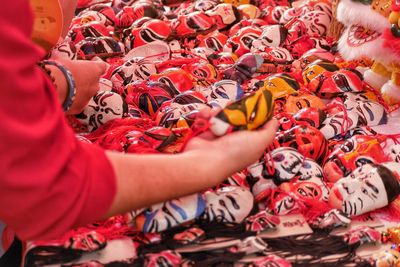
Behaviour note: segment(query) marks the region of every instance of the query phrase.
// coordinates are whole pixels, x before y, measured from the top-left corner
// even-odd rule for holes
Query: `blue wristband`
[[[65,112],[69,110],[73,103],[76,93],[76,84],[74,79],[70,71],[64,66],[54,61],[53,61],[46,60],[42,61],[44,65],[52,65],[57,67],[63,74],[66,79],[67,83],[68,91],[67,96],[62,105],[63,109]]]

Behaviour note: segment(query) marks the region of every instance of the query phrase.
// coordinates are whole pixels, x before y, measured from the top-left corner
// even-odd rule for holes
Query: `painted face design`
[[[307,87],[312,92],[321,97],[330,97],[337,94],[347,92],[360,92],[364,90],[362,80],[363,80],[362,76],[358,71],[354,70],[355,71],[342,69],[341,70],[334,72],[325,71],[314,78],[310,82]]]
[[[125,99],[128,104],[134,104],[147,114],[151,116],[154,115],[164,102],[171,100],[171,97],[168,92],[168,88],[164,84],[160,83],[149,82],[143,81],[132,83],[125,87],[126,96]]]
[[[185,91],[193,89],[193,79],[189,73],[181,69],[176,68],[172,68],[166,70],[161,73],[157,74],[153,74],[149,76],[149,80],[156,81],[166,84],[170,89],[170,90],[173,95],[174,96]]]
[[[211,54],[207,57],[210,62],[215,66],[219,67],[225,65],[233,65],[238,59],[237,55],[233,53],[227,52],[221,52],[223,53],[215,54]]]
[[[344,236],[344,240],[350,245],[357,243],[361,244],[359,245],[365,244],[379,242],[381,238],[381,234],[379,231],[367,226],[360,226],[355,229],[348,231]]]
[[[367,96],[363,94],[346,93],[343,95],[344,101],[344,105],[348,113],[356,113],[358,116],[357,126],[374,126],[383,124],[387,123],[388,117],[387,113],[384,107],[380,104],[367,98]]]
[[[150,60],[143,58],[132,58],[119,67],[114,70],[111,77],[111,81],[117,86],[125,86],[131,82],[140,81],[146,80],[151,74],[156,74],[157,70],[155,64]]]
[[[214,0],[197,0],[194,6],[195,10],[200,11],[206,11],[211,9],[215,7],[219,2]]]
[[[83,40],[76,45],[78,52],[78,57],[81,59],[87,59],[85,60],[91,59],[94,57],[106,58],[119,56],[123,55],[122,49],[119,43],[111,37],[98,37],[94,38],[92,37],[88,37]]]
[[[260,202],[270,195],[271,191],[277,187],[273,180],[271,176],[272,175],[266,166],[266,162],[264,158],[246,168],[249,174],[247,177],[247,180],[251,187],[251,191],[255,197],[258,202]]]
[[[314,78],[325,71],[328,71],[333,72],[339,70],[339,68],[334,63],[327,61],[321,60],[317,60],[307,66],[303,71],[302,76],[303,76],[304,84],[306,85]]]
[[[300,85],[299,84],[294,78],[287,74],[281,73],[283,74],[275,74],[270,76],[265,80],[264,81],[264,86],[261,88],[269,90],[273,95],[274,99],[281,98],[293,93],[300,89]]]
[[[391,146],[389,153],[389,156],[391,160],[395,162],[400,163],[400,144],[395,145]]]
[[[177,38],[186,38],[193,37],[200,33],[204,33],[212,30],[216,28],[215,23],[216,19],[208,14],[209,10],[206,13],[197,11],[196,12],[192,12],[187,15],[182,15],[175,19],[171,21],[172,35]]]
[[[325,105],[319,97],[314,95],[308,94],[302,94],[300,95],[289,95],[286,99],[285,108],[288,113],[292,114],[296,113],[302,109],[312,107],[322,109],[326,106]]]
[[[283,6],[277,5],[279,6],[268,6],[263,10],[265,13],[265,14],[263,18],[271,25],[278,24],[284,13],[288,8],[287,6]]]
[[[50,55],[51,58],[62,57],[60,58],[65,58],[73,60],[77,59],[77,51],[74,43],[67,38],[65,38],[64,41],[63,41],[59,43],[51,50]]]
[[[273,101],[272,94],[267,90],[258,90],[255,94],[242,98],[242,99],[230,104],[222,110],[214,117],[210,119],[211,126],[210,128],[213,133],[218,136],[221,136],[233,131],[242,130],[253,130],[262,126],[271,118],[273,109]]]
[[[307,31],[310,36],[316,35],[319,36],[325,36],[328,30],[332,19],[331,14],[327,13],[323,11],[315,10],[316,11],[312,11],[308,12],[300,17],[301,20],[305,23],[307,27]]]
[[[220,81],[215,83],[208,89],[210,89],[209,94],[206,95],[207,99],[209,100],[222,98],[223,99],[228,99],[234,101],[241,99],[243,95],[243,90],[239,83],[235,81],[229,80],[222,80]]]
[[[324,181],[323,171],[321,166],[313,160],[309,159],[310,158],[306,158],[303,162],[302,166],[299,171],[298,178],[297,182],[308,182],[313,183],[319,187],[321,191],[321,197],[320,199],[324,201],[328,201],[330,190],[326,183]]]
[[[268,47],[258,46],[258,48],[257,49],[261,52],[257,52],[264,58],[264,63],[270,64],[289,65],[293,60],[293,58],[291,54],[287,49],[279,47]],[[280,67],[284,68],[284,65]]]
[[[222,52],[224,46],[228,39],[228,37],[224,34],[217,31],[215,31],[211,33],[204,36],[205,35],[199,35],[196,37],[199,43],[198,46],[202,47],[206,47],[218,52]]]
[[[96,11],[102,14],[107,18],[107,22],[106,25],[110,26],[114,26],[116,21],[116,14],[113,8],[110,6],[106,4],[97,4],[89,7],[88,10],[95,11]],[[108,2],[106,1],[101,1],[104,2]]]
[[[207,11],[206,10],[206,14],[210,16],[216,21],[217,27],[218,30],[223,31],[229,29],[230,27],[231,26],[240,21],[241,18],[240,13],[237,8],[233,5],[232,4],[228,4],[222,3],[224,4],[219,4],[212,9]]]
[[[68,239],[68,240],[64,245],[65,248],[84,251],[86,252],[90,252],[97,251],[102,249],[106,246],[107,242],[106,238],[101,234],[95,231],[90,231],[92,232],[76,235]]]
[[[279,134],[274,139],[282,146],[286,146],[291,147],[299,151],[302,155],[306,157],[314,160],[319,163],[322,163],[325,159],[327,155],[328,151],[328,142],[319,130],[313,127],[306,125],[300,125]]]
[[[324,60],[331,62],[335,61],[335,57],[328,51],[327,50],[314,48],[305,53],[299,60],[293,63],[296,68],[300,68],[303,69],[311,63],[319,59]]]
[[[174,126],[181,117],[185,114],[195,111],[196,110],[207,109],[211,108],[208,105],[200,103],[195,103],[183,105],[177,104],[176,103],[172,106],[161,107],[155,115],[155,120],[157,124],[157,125],[162,126],[168,128]]]
[[[278,216],[267,213],[265,210],[260,212],[255,215],[251,216],[246,219],[246,230],[249,231],[259,233],[269,230],[274,229],[280,224],[280,220]]]
[[[224,78],[234,80],[240,82],[238,83],[242,83],[247,80],[251,78],[253,74],[255,74],[261,67],[264,61],[263,57],[257,54],[249,53],[247,53],[239,58],[237,62],[232,66],[231,66],[224,70],[223,74]]]
[[[233,37],[229,38],[224,48],[224,52],[225,51],[233,52],[239,56],[241,56],[251,51],[253,41],[257,40],[260,36],[262,34],[262,30],[259,28],[251,26],[250,26],[240,29]]]
[[[342,209],[343,212],[351,216],[355,216],[381,208],[386,206],[394,200],[400,193],[400,187],[397,178],[393,172],[382,165],[366,164],[356,169],[350,175],[343,178],[336,182],[333,187],[331,192],[329,201],[332,206],[336,208]]]
[[[188,90],[176,96],[175,97],[172,101],[172,105],[175,103],[179,104],[179,105],[196,104],[196,103],[201,104],[206,104],[207,101],[205,97],[200,93],[195,91],[189,90]]]
[[[321,201],[323,197],[322,192],[321,186],[320,185],[313,182],[307,181],[305,182],[301,182],[295,183],[291,186],[291,190],[290,190],[296,197],[298,199],[302,201]]]
[[[323,180],[323,172],[321,166],[313,160],[306,158],[303,162],[302,166],[299,171],[299,180],[306,181],[316,178],[320,180]]]
[[[217,98],[219,99],[215,99],[208,101],[208,105],[211,106],[212,109],[215,110],[219,111],[223,109],[231,103],[232,103],[232,101],[228,99],[227,99]]]
[[[304,160],[304,156],[295,149],[290,147],[282,147],[275,149],[271,152],[271,156],[267,155],[266,164],[272,165],[270,167],[275,169],[274,175],[274,180],[276,184],[280,184],[283,182],[289,181],[295,177],[298,173],[301,167]]]
[[[221,188],[214,192],[209,191],[204,194],[206,202],[206,206],[204,214],[202,215],[202,219],[209,222],[214,221],[226,223],[241,223],[248,215],[252,209],[254,200],[253,196],[249,190],[244,188],[233,186]]]
[[[119,94],[113,92],[107,91],[99,91],[89,102],[88,104],[80,114],[76,115],[76,118],[81,122],[88,126],[89,131],[93,131],[106,122],[115,119],[119,119],[123,117],[127,114],[128,108],[126,103]]]
[[[319,129],[322,124],[326,118],[326,113],[320,109],[311,107],[310,108],[306,108],[302,109],[295,114],[293,115],[293,119],[297,121],[300,124],[305,124],[313,127]]]
[[[324,229],[334,229],[340,227],[345,227],[349,225],[351,221],[351,219],[345,214],[340,210],[336,209],[332,209],[319,217],[314,221],[311,224],[313,228]]]
[[[109,32],[104,24],[99,23],[94,21],[86,24],[80,25],[79,24],[72,27],[70,31],[68,32],[68,36],[75,44],[78,43],[88,37],[96,37],[109,36]]]
[[[151,144],[151,147],[158,151],[166,153],[176,153],[180,151],[180,141],[182,138],[184,136],[171,130],[163,127],[152,127],[144,132],[143,137],[140,139],[146,141]]]
[[[352,170],[365,164],[372,163],[381,163],[387,160],[378,140],[375,137],[362,135],[355,135],[346,141],[330,154],[323,168],[326,177],[329,181],[334,182],[343,177],[349,175]]]
[[[347,131],[355,128],[359,119],[359,115],[355,112],[338,111],[332,114],[327,114],[326,118],[321,125],[320,130],[322,132],[326,139],[330,139],[341,134],[345,134]]]
[[[101,13],[93,10],[86,10],[88,11],[81,12],[78,17],[73,18],[71,25],[81,25],[95,21],[107,26],[109,24],[108,21],[107,17]]]
[[[270,203],[271,204],[267,207],[275,214],[280,215],[284,215],[288,214],[292,212],[298,208],[298,206],[294,197],[288,194],[282,192],[276,191],[275,190],[271,196]]]
[[[294,7],[288,9],[284,12],[280,21],[280,23],[284,24],[288,22],[292,19],[296,17],[299,17],[310,11],[311,11],[311,7],[310,7],[306,5],[303,5],[296,8]]]
[[[164,21],[156,19],[151,19],[139,27],[137,28],[128,29],[124,32],[124,36],[123,40],[126,47],[130,50],[152,42],[159,41],[164,41],[169,37],[171,33],[171,29],[168,23]]]
[[[281,25],[271,25],[263,28],[263,31],[260,39],[262,40],[262,44],[266,46],[273,47],[279,47],[283,44],[286,39],[288,32],[287,34],[287,29]]]
[[[136,217],[136,224],[137,228],[144,232],[161,232],[165,230],[169,229],[175,226],[194,219],[200,216],[204,212],[206,204],[205,199],[199,194],[194,194],[188,196],[158,204],[153,206],[146,210],[141,214]]]
[[[248,19],[256,19],[260,17],[261,16],[261,12],[259,8],[257,6],[250,4],[246,4],[238,6],[238,10],[242,13],[243,17],[244,17]]]
[[[195,78],[198,85],[203,86],[208,86],[213,83],[219,80],[220,76],[218,71],[212,64],[196,63],[195,64],[191,64],[187,69],[190,74]]]

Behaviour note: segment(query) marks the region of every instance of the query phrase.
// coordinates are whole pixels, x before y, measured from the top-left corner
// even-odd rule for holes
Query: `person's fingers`
[[[89,62],[91,63],[91,69],[95,71],[95,76],[99,76],[99,77],[104,74],[107,68],[107,63],[103,61],[100,59]]]
[[[211,113],[211,109],[209,108],[204,108],[200,109],[197,115],[197,118],[201,119],[205,119],[206,120],[210,119],[212,115]]]
[[[278,123],[276,119],[272,119],[262,128],[258,130],[250,131],[241,131],[225,136],[233,138],[228,142],[235,142],[240,149],[252,149],[255,151],[260,150],[258,151],[263,151],[273,140],[275,136],[276,131],[278,127]]]
[[[252,136],[251,138],[261,146],[265,148],[270,144],[271,144],[274,138],[275,138],[275,134],[279,126],[279,124],[277,120],[276,119],[272,119],[259,130],[251,132]]]
[[[213,140],[217,138],[211,131],[208,130],[198,135],[197,137],[207,140]]]
[[[276,127],[275,131],[277,131],[279,128],[279,121],[275,118],[273,118],[263,126],[260,130],[269,129],[270,131],[270,127]]]
[[[232,168],[238,169],[246,167],[259,159],[261,155],[265,152],[265,150],[272,142],[275,136],[276,131],[278,127],[278,122],[274,119],[266,124],[262,129],[254,131],[241,131],[229,134],[212,141],[216,151],[220,151],[225,154],[225,157],[229,157],[234,164]]]

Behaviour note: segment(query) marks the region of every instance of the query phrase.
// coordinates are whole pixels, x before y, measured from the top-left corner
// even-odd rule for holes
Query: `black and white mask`
[[[88,128],[90,132],[96,129],[101,125],[111,120],[121,118],[128,112],[128,107],[126,103],[119,94],[109,91],[99,91],[89,102],[82,112],[76,116],[80,122],[84,123]]]
[[[208,88],[207,89],[207,93],[206,97],[208,101],[215,99],[228,99],[232,101],[235,101],[239,99],[243,96],[243,90],[238,82],[231,80],[222,80],[220,81],[215,83]]]
[[[400,188],[396,177],[392,171],[382,165],[367,164],[358,168],[350,175],[341,179],[335,183],[332,189],[332,193],[340,200],[342,200],[342,211],[351,216],[355,216],[381,208],[386,206],[398,196],[400,192]]]
[[[395,144],[397,145],[392,145],[389,151],[389,157],[390,157],[392,161],[399,163],[400,163],[400,144]]]
[[[157,70],[155,65],[153,61],[144,58],[136,57],[138,58],[133,58],[127,61],[122,65],[116,69],[112,72],[111,80],[114,84],[118,86],[119,84],[124,86],[130,83],[137,81],[141,81],[145,80],[152,74],[156,74]]]
[[[154,205],[136,217],[136,227],[144,232],[151,232],[151,233],[163,231],[175,226],[194,219],[200,216],[203,212],[205,208],[205,201],[200,193],[191,195],[177,199]]]
[[[281,147],[276,149],[271,152],[271,158],[268,154],[267,160],[267,164],[268,164],[275,169],[274,177],[274,181],[278,184],[289,181],[295,177],[298,173],[302,166],[304,160],[304,156],[297,151],[296,149],[288,147]]]
[[[264,26],[262,34],[259,40],[261,40],[261,44],[270,47],[280,47],[286,39],[287,35],[287,29],[281,25],[270,25],[265,27]],[[257,44],[259,42],[253,42],[253,46]]]
[[[322,194],[322,200],[326,201],[328,200],[330,191],[328,187],[324,181],[324,178],[323,171],[320,165],[313,160],[306,157],[299,171],[299,182],[305,181],[314,183],[320,187]]]
[[[362,126],[366,125],[371,126],[375,126],[387,123],[387,113],[385,109],[382,105],[377,102],[370,100],[364,95],[362,94],[346,93],[344,96],[344,105],[348,112],[356,112],[359,116],[359,120],[357,124],[358,126]]]
[[[241,223],[248,215],[251,211],[253,207],[254,198],[250,191],[246,188],[234,186],[230,186],[221,188],[214,192],[209,191],[204,194],[206,201],[206,206],[205,211],[202,217],[205,221],[216,221],[226,223]]]

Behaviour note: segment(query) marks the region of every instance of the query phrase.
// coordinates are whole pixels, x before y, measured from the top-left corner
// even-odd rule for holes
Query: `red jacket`
[[[58,237],[72,227],[89,223],[104,215],[112,203],[116,189],[115,174],[103,150],[95,146],[78,142],[73,132],[67,124],[53,85],[41,70],[35,64],[43,57],[44,52],[32,43],[30,38],[33,19],[28,0],[14,0],[12,1],[2,1],[0,12],[0,178],[0,219],[10,226],[22,240],[43,239]]]

